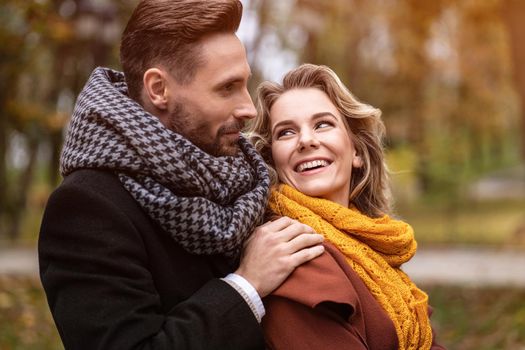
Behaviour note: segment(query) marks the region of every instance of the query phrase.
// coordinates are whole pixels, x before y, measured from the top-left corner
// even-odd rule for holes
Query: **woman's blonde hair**
[[[315,88],[324,92],[342,115],[346,127],[354,144],[357,154],[362,158],[363,164],[360,168],[353,168],[350,186],[350,202],[363,213],[372,217],[377,217],[390,212],[390,191],[388,179],[388,170],[384,161],[383,140],[385,132],[385,128],[381,118],[381,111],[369,105],[359,102],[345,86],[331,69],[323,65],[304,64],[286,73],[282,85],[271,82],[264,82],[257,88],[257,117],[251,122],[246,131],[250,139],[270,167],[274,185],[278,182],[271,153],[271,134],[270,111],[274,103],[284,92],[295,89],[308,88]]]

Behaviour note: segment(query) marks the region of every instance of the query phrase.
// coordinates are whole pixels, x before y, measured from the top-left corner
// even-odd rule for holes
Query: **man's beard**
[[[209,125],[204,121],[199,121],[186,110],[182,103],[177,102],[173,111],[170,115],[168,121],[168,128],[184,137],[201,149],[207,153],[214,156],[235,156],[239,151],[239,146],[237,140],[231,140],[222,136],[228,133],[240,132],[244,125],[242,121],[237,120],[233,123],[222,125],[213,139],[210,139]]]

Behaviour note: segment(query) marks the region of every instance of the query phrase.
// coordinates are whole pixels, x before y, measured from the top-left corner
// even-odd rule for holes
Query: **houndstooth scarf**
[[[269,184],[268,172],[263,160],[245,138],[241,138],[239,142],[241,152],[236,156],[215,157],[206,153],[183,137],[164,127],[157,118],[147,112],[136,102],[128,97],[123,73],[104,68],[96,68],[78,97],[61,158],[61,172],[63,177],[80,168],[95,168],[115,171],[123,185],[140,205],[144,211],[189,252],[196,254],[222,254],[232,257],[237,256],[243,243],[263,217],[267,199]]]

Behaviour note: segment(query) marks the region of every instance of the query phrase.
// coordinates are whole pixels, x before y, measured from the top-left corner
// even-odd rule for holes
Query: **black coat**
[[[219,256],[201,256],[189,254],[155,223],[151,221],[113,173],[97,170],[80,170],[69,175],[49,199],[43,219],[39,240],[40,275],[56,325],[66,349],[263,349],[264,345],[261,329],[248,305],[234,289],[219,279],[235,269],[234,264]]]

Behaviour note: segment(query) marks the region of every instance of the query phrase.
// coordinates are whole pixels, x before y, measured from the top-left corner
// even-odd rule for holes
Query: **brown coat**
[[[343,255],[332,244],[325,244],[326,252],[321,256],[297,268],[291,276],[273,293],[264,299],[266,314],[262,323],[268,349],[288,350],[329,349],[398,349],[398,341],[393,323],[372,295],[361,279],[347,263]],[[437,345],[432,349],[444,349]]]

